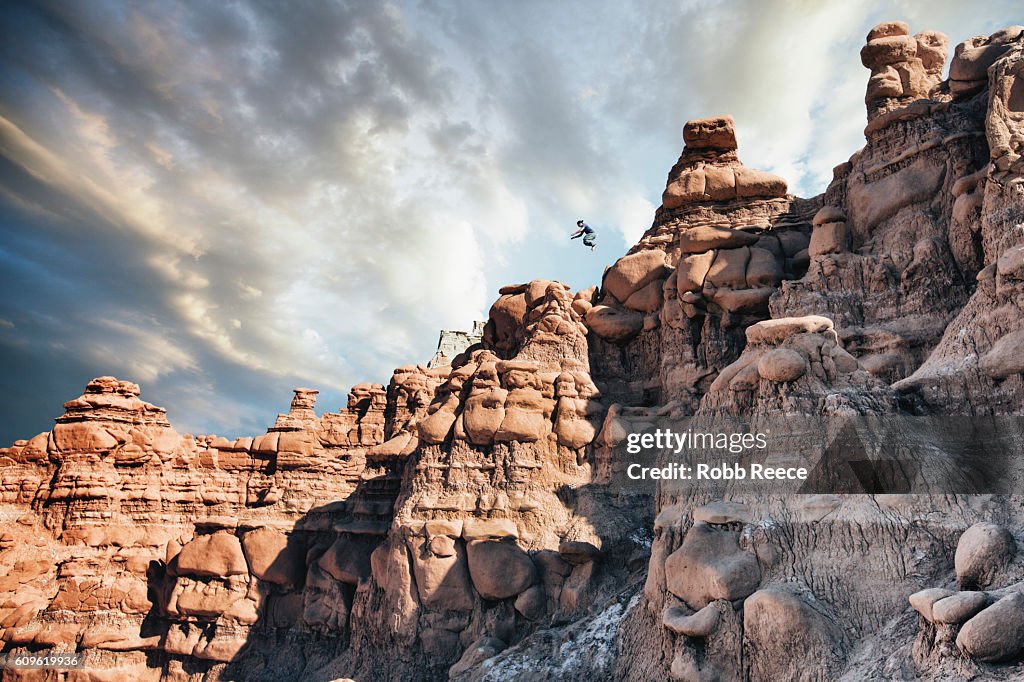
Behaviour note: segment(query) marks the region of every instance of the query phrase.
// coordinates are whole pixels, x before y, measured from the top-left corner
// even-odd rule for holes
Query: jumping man
[[[596,231],[588,225],[581,219],[577,221],[578,231],[571,236],[571,240],[582,236],[584,245],[590,247],[592,252],[595,250],[596,238]]]

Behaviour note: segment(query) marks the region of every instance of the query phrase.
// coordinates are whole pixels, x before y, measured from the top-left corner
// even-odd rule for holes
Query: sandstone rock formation
[[[941,72],[947,56],[948,38],[943,34],[933,31],[924,31],[912,36],[909,32],[909,26],[903,22],[895,21],[880,24],[872,29],[867,36],[867,44],[861,49],[861,60],[864,66],[871,70],[865,100],[868,106],[869,121],[881,114],[901,108],[914,101],[927,98],[941,81]]]
[[[788,195],[785,180],[741,165],[731,117],[691,120],[651,227],[631,250],[608,268],[600,285],[576,293],[560,282],[537,280],[501,288],[479,340],[440,363],[399,367],[388,383],[355,385],[343,409],[317,415],[315,389],[296,389],[291,406],[264,434],[233,439],[179,434],[133,383],[95,378],[48,431],[0,451],[0,639],[6,652],[82,652],[99,676],[67,679],[423,680],[591,679],[763,680],[1020,679],[1024,674],[1024,522],[1020,501],[1024,366],[1018,353],[1024,329],[1024,29],[1013,27],[959,44],[945,80],[946,36],[890,21],[871,30],[860,58],[868,69],[866,145],[838,167],[824,194],[807,200]],[[802,487],[746,487],[739,481],[623,485],[629,438],[668,423],[707,429],[740,423],[793,447],[775,463],[807,462],[813,473]],[[913,451],[887,461],[880,453],[889,438]],[[32,679],[8,670],[2,679]]]
[[[685,148],[679,160],[670,172],[668,185],[663,195],[663,206],[667,209],[676,209],[686,204],[697,202],[724,201],[754,197],[785,197],[787,186],[783,178],[764,172],[746,168],[740,163],[736,154],[737,146],[732,116],[724,116],[687,122],[683,130]]]

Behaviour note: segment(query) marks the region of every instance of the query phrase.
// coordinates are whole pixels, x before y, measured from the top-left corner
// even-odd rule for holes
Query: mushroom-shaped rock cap
[[[769,344],[778,343],[792,335],[800,333],[818,333],[830,331],[834,329],[833,321],[825,316],[810,315],[801,317],[779,318],[761,321],[747,328],[746,335],[748,344]]]
[[[119,380],[115,377],[111,376],[103,376],[92,379],[87,385],[85,389],[85,393],[117,393],[123,395],[136,396],[140,395],[140,389],[138,385],[132,382]]]
[[[733,151],[737,149],[737,144],[733,117],[727,115],[688,121],[683,127],[683,137],[686,147],[690,149],[712,149],[724,151]]]
[[[916,100],[927,99],[932,91],[942,81],[941,72],[948,50],[948,37],[936,31],[923,31],[911,36],[907,25],[902,22],[886,22],[875,27],[867,36],[867,40],[860,53],[862,64],[871,70],[865,94],[869,122],[882,115],[904,107]]]
[[[678,161],[670,172],[663,198],[663,206],[670,210],[695,202],[726,202],[742,199],[754,200],[786,197],[787,185],[784,179],[773,174],[744,167],[737,157],[737,143],[734,124],[731,115],[688,121],[683,128],[685,147]]]
[[[890,64],[897,64],[911,60],[917,56],[917,42],[913,37],[906,35],[898,35],[870,40],[861,50],[860,54],[862,63],[866,68],[875,68]]]
[[[165,427],[170,426],[166,419],[165,409],[140,400],[140,387],[131,381],[123,381],[111,376],[103,376],[92,379],[86,386],[82,395],[64,403],[65,414],[55,420],[58,424],[68,422],[115,420],[121,422],[129,421],[136,424],[147,424]],[[102,436],[101,440],[108,440],[113,437],[108,434]]]
[[[896,36],[904,36],[909,35],[910,28],[908,24],[902,21],[887,21],[877,25],[870,30],[866,38],[867,43],[876,39]]]
[[[291,410],[309,409],[313,409],[315,405],[316,399],[319,391],[315,389],[303,388],[302,387],[293,389],[294,396],[291,402]]]
[[[987,37],[977,36],[960,43],[955,48],[953,58],[950,63],[949,74],[952,86],[956,84],[963,93],[974,88],[969,88],[966,82],[977,81],[987,81],[987,69],[1011,48],[1012,44],[1024,37],[1024,26],[1017,25],[1004,28]],[[983,83],[978,87],[984,87]]]

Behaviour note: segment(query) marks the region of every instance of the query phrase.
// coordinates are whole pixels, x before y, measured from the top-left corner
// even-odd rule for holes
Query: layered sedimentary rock
[[[1022,180],[1014,153],[1020,142],[992,145],[993,133],[1009,141],[1017,119],[1005,98],[1020,83],[1015,65],[1024,47],[1020,29],[1012,28],[960,45],[955,54],[981,59],[969,50],[987,48],[987,80],[971,90],[938,79],[946,38],[927,32],[910,38],[906,25],[891,23],[873,29],[861,57],[869,69],[867,145],[837,170],[812,220],[805,275],[781,280],[768,299],[772,319],[745,326],[746,342],[738,358],[717,373],[695,409],[696,415],[740,415],[753,420],[773,414],[806,414],[847,418],[859,415],[1020,415],[1024,402],[1020,373],[1008,351],[1023,319],[1011,266],[1022,239]],[[705,490],[663,483],[644,600],[650,614],[635,614],[624,639],[637,645],[659,619],[665,631],[661,653],[675,679],[949,679],[961,676],[1011,680],[1021,674],[1021,653],[1014,620],[1020,569],[1015,550],[1021,522],[1012,497],[958,496],[954,501],[905,495],[865,498],[855,495],[749,496],[733,488],[733,506],[719,510]],[[901,601],[906,598],[922,616],[918,635]],[[988,453],[1005,463],[1018,449]],[[990,521],[1013,517],[1013,531]],[[625,670],[643,669],[648,661],[627,663]],[[958,580],[963,592],[944,588]]]
[[[600,391],[590,377],[586,328],[575,296],[561,283],[538,281],[508,289],[505,295],[522,300],[522,312],[507,336],[460,354],[450,366],[398,368],[389,385],[360,384],[352,389],[346,409],[316,415],[316,389],[297,388],[291,406],[263,435],[235,439],[177,434],[160,409],[140,400],[138,386],[106,376],[89,383],[83,397],[69,402],[53,431],[4,450],[4,502],[21,515],[5,538],[3,559],[16,577],[4,585],[1,637],[10,649],[86,650],[93,665],[111,665],[134,679],[186,679],[190,674],[219,675],[223,668],[244,679],[292,665],[297,676],[313,660],[369,675],[442,677],[469,646],[485,637],[504,648],[544,625],[575,620],[642,563],[649,498],[586,489],[594,476],[585,455],[605,416]],[[295,649],[275,648],[281,636],[298,641]],[[43,547],[56,561],[29,560]],[[495,313],[487,334],[495,335]]]
[[[890,21],[872,30],[860,55],[869,75],[865,147],[838,166],[824,194],[807,200],[788,195],[784,179],[742,166],[732,118],[690,121],[651,228],[593,287],[577,292],[547,279],[505,286],[491,308],[480,340],[439,366],[397,368],[388,385],[359,384],[340,411],[316,414],[316,389],[296,389],[291,408],[261,435],[233,439],[179,434],[132,383],[101,376],[70,402],[52,430],[0,451],[0,638],[6,651],[79,651],[109,679],[676,679],[680,680],[1017,679],[1024,675],[1022,518],[1019,495],[964,494],[934,481],[971,482],[970,467],[990,459],[1002,493],[1019,491],[1024,375],[1019,349],[1024,330],[1024,28],[1012,27],[956,45],[945,80],[946,36]],[[790,454],[814,468],[801,494],[745,489],[733,481],[697,486],[671,480],[650,488],[621,486],[626,439],[671,419],[709,428],[739,419],[758,429],[797,414],[822,428],[805,436],[796,422],[781,422],[799,436]],[[875,460],[848,437],[864,424],[911,424],[910,417],[933,419],[912,435],[930,458],[844,478],[841,467]],[[985,452],[952,446],[959,417],[1001,418]]]
[[[307,551],[330,543],[338,534],[333,519],[375,522],[378,535],[384,532],[394,497],[338,510],[369,477],[368,451],[384,441],[384,387],[366,384],[353,389],[347,409],[317,417],[314,410],[316,390],[297,389],[290,409],[264,435],[231,440],[178,434],[167,422],[163,410],[140,400],[138,385],[103,376],[89,383],[82,397],[68,402],[53,431],[4,451],[3,503],[30,505],[6,537],[4,559],[12,577],[3,601],[3,640],[12,646],[94,650],[101,661],[114,661],[119,674],[139,679],[159,677],[162,668],[147,665],[147,651],[172,653],[162,671],[173,676],[185,660],[229,662],[246,643],[252,626],[260,620],[316,628],[332,620],[340,600],[318,611],[307,577]],[[54,557],[46,571],[21,571],[26,556],[37,556],[42,551]],[[81,614],[69,623],[67,613]]]
[[[926,99],[938,88],[942,80],[941,75],[947,55],[948,37],[941,33],[933,31],[923,31],[911,36],[908,24],[898,21],[881,23],[869,32],[866,45],[861,49],[861,61],[871,72],[865,97],[870,121],[882,114],[900,109],[917,100]]]
[[[662,206],[657,211],[653,225],[630,252],[611,266],[585,318],[592,337],[594,376],[618,400],[630,405],[677,402],[692,411],[720,371],[736,359],[744,346],[744,330],[749,325],[769,317],[769,301],[783,280],[798,278],[806,271],[812,218],[820,200],[802,200],[786,194],[786,182],[777,176],[747,168],[738,161],[736,137],[731,116],[688,122],[683,130],[685,148],[669,175]]]

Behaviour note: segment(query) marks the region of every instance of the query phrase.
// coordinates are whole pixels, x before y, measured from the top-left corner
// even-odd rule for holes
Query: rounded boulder
[[[478,593],[486,599],[498,600],[513,597],[521,593],[537,582],[537,573],[535,565],[527,553],[511,540],[479,541],[469,543],[467,550],[469,571],[472,582]]]
[[[1014,537],[1004,528],[994,523],[982,522],[969,527],[960,538],[954,557],[954,563],[957,580],[963,589],[983,589],[991,585],[999,573],[1012,559],[1016,553],[1016,543]]]
[[[779,348],[766,353],[758,362],[758,372],[761,377],[777,383],[786,383],[795,381],[803,376],[807,370],[807,362],[803,355],[793,349]]]
[[[204,535],[195,538],[186,544],[176,558],[176,572],[180,575],[223,577],[248,573],[248,566],[242,550],[241,544],[236,536],[226,531],[221,531],[208,535]]]
[[[624,341],[637,335],[643,329],[643,315],[637,312],[623,308],[601,305],[597,305],[590,309],[585,316],[585,321],[588,328],[603,339],[614,342]]]
[[[987,662],[998,662],[1012,660],[1024,653],[1024,593],[1015,592],[1004,597],[965,623],[957,637],[956,642],[961,649],[973,658]]]

